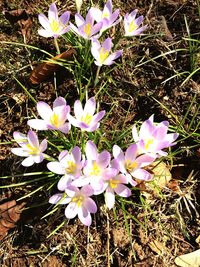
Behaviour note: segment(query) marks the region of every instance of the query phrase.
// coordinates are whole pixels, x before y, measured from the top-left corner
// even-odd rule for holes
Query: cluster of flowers
[[[115,201],[115,194],[125,198],[131,196],[131,189],[126,185],[136,186],[139,180],[149,181],[153,178],[151,173],[148,172],[146,167],[150,165],[159,157],[168,155],[162,150],[175,144],[174,141],[179,137],[177,133],[167,134],[169,124],[166,120],[158,124],[154,123],[154,115],[141,124],[140,131],[133,125],[132,132],[134,143],[129,146],[125,152],[118,146],[114,144],[112,154],[105,150],[99,153],[97,147],[91,140],[87,141],[84,152],[77,146],[73,147],[70,151],[65,150],[60,153],[57,160],[48,163],[47,168],[52,172],[62,176],[59,181],[57,186],[61,193],[55,194],[50,198],[49,202],[53,204],[67,204],[65,211],[65,216],[70,219],[78,215],[81,222],[87,226],[91,225],[91,213],[96,213],[97,207],[91,196],[105,193],[105,204],[109,209],[113,208]],[[42,119],[32,119],[28,121],[28,125],[37,130],[55,130],[60,131],[66,134],[69,132],[71,125],[78,127],[83,131],[94,132],[99,126],[99,121],[105,116],[105,111],[101,111],[95,114],[96,106],[96,102],[94,97],[90,98],[86,103],[84,108],[79,100],[75,101],[74,108],[75,118],[70,113],[70,108],[67,104],[65,98],[59,97],[53,102],[53,110],[49,105],[44,102],[38,102],[37,109],[39,114]],[[22,162],[22,166],[29,166],[42,161],[47,155],[43,153],[47,148],[47,141],[45,138],[40,144],[37,135],[34,131],[30,130],[27,136],[19,132],[14,132],[14,139],[19,144],[20,148],[12,148],[12,152],[16,155],[26,157]]]
[[[95,60],[95,64],[99,66],[105,65],[109,65],[113,64],[115,59],[116,59],[122,55],[122,50],[119,50],[113,53],[111,51],[113,44],[112,39],[108,37],[108,38],[104,40],[102,44],[97,40],[102,34],[102,33],[113,26],[117,25],[122,19],[119,15],[121,11],[118,9],[113,12],[112,9],[112,0],[108,0],[102,11],[96,7],[91,7],[88,12],[85,19],[79,13],[75,14],[75,20],[76,26],[69,21],[70,17],[70,12],[68,11],[64,12],[59,18],[58,11],[55,3],[51,4],[48,13],[48,18],[43,14],[38,14],[39,21],[43,28],[39,29],[38,32],[41,36],[46,37],[52,37],[56,38],[61,35],[71,30],[71,31],[85,39],[91,40],[91,52]],[[136,17],[138,11],[137,9],[129,13],[126,14],[123,20],[125,36],[134,36],[138,35],[144,31],[147,27],[147,25],[141,26],[144,19],[143,16]]]

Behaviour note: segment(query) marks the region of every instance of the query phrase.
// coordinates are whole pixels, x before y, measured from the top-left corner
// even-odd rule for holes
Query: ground
[[[108,141],[114,143],[112,131],[116,137],[120,131],[139,120],[143,121],[153,114],[157,122],[167,119],[174,129],[179,129],[181,140],[173,150],[180,152],[175,155],[173,162],[166,161],[167,165],[172,166],[172,180],[159,194],[143,185],[129,201],[118,202],[114,210],[109,211],[102,205],[103,199],[97,199],[101,210],[94,216],[92,225],[89,229],[83,226],[78,219],[68,221],[64,218],[63,209],[57,211],[51,216],[41,219],[50,209],[48,202],[49,192],[41,189],[27,198],[19,200],[17,205],[24,203],[25,209],[17,220],[15,228],[10,227],[0,245],[0,266],[89,266],[148,266],[176,266],[174,260],[177,256],[199,249],[199,233],[198,200],[200,196],[198,191],[200,158],[199,104],[200,88],[199,82],[200,54],[199,38],[200,34],[200,5],[199,1],[175,0],[151,0],[137,1],[113,0],[113,8],[120,8],[122,15],[138,7],[139,13],[145,16],[145,23],[149,26],[144,36],[119,42],[119,47],[125,49],[119,65],[110,72],[105,67],[105,72],[100,72],[99,85],[89,87],[89,96],[95,94],[106,79],[107,83],[98,98],[101,108],[109,112],[104,127]],[[50,79],[33,86],[29,79],[32,69],[46,57],[42,52],[20,45],[25,43],[55,54],[52,40],[43,38],[37,34],[38,24],[37,13],[46,12],[51,1],[10,1],[2,0],[0,4],[0,40],[13,43],[1,44],[0,89],[0,177],[11,176],[0,180],[0,210],[4,203],[22,198],[42,185],[40,181],[24,186],[9,186],[18,183],[23,183],[24,177],[14,175],[43,170],[45,165],[35,168],[24,169],[20,164],[21,160],[10,152],[13,131],[27,132],[27,120],[36,110],[34,104],[22,86],[36,99],[51,103],[55,98],[54,80]],[[76,82],[70,72],[63,70],[57,74],[57,94],[65,97],[70,105],[78,98]],[[74,1],[56,1],[60,11],[70,10],[73,15],[76,11]],[[57,232],[48,237],[63,221],[64,223]],[[66,50],[64,40],[61,44],[61,51]],[[0,229],[3,229],[1,216],[0,218]],[[86,1],[85,6],[89,6],[90,1]]]

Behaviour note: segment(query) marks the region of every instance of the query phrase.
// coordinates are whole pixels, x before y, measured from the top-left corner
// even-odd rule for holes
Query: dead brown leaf
[[[74,53],[75,55],[75,50],[72,48],[67,51],[63,52],[63,53],[56,56],[52,58],[47,62],[43,63],[39,65],[34,69],[33,70],[29,78],[29,80],[32,84],[36,85],[48,79],[49,79],[50,76],[60,68],[60,65],[52,62],[57,60],[59,59],[68,60],[73,57]]]
[[[0,240],[1,240],[6,236],[8,231],[16,226],[17,221],[19,220],[21,215],[21,211],[25,204],[26,203],[22,203],[18,205],[17,204],[15,200],[13,200],[4,203],[0,205]]]

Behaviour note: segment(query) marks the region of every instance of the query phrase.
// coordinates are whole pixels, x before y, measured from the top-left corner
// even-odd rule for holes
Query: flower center
[[[109,52],[103,48],[101,48],[100,51],[100,62],[103,63],[105,61],[109,54]]]
[[[138,27],[136,23],[134,22],[136,21],[131,21],[133,22],[130,22],[129,26],[128,31],[131,32],[137,29]]]
[[[110,179],[109,182],[109,186],[113,189],[117,188],[117,187],[120,182],[119,180]]]
[[[91,121],[93,116],[90,114],[86,114],[86,115],[81,117],[81,121],[86,124],[89,125]]]
[[[147,150],[148,151],[153,143],[154,143],[154,139],[152,138],[150,139],[148,139],[145,143],[145,150]]]
[[[102,18],[109,18],[110,16],[109,12],[108,11],[105,11],[104,13],[103,11]]]
[[[101,172],[101,168],[98,166],[96,162],[94,162],[92,167],[91,170],[90,175],[93,176],[100,176]]]
[[[84,27],[83,31],[84,31],[87,36],[89,37],[91,33],[91,24],[87,23]]]
[[[29,144],[27,144],[26,147],[28,149],[28,153],[31,155],[35,155],[39,154],[40,150],[36,147],[32,146]]]
[[[138,163],[136,162],[132,162],[129,160],[127,160],[125,164],[125,167],[128,172],[131,172],[138,167]]]
[[[75,202],[79,208],[80,207],[81,207],[84,200],[84,197],[81,195],[77,196],[76,196],[72,198],[72,202]]]
[[[59,22],[55,20],[52,20],[51,24],[50,22],[50,27],[52,31],[52,32],[57,33],[59,29]]]
[[[76,168],[76,164],[72,161],[67,161],[67,167],[65,169],[66,173],[69,174],[73,174],[75,172]]]
[[[50,123],[54,126],[58,128],[61,124],[59,120],[59,116],[57,114],[53,113],[50,118]]]

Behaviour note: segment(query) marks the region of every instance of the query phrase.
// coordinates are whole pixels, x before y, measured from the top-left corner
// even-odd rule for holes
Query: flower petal
[[[21,164],[26,167],[32,166],[34,164],[34,160],[32,156],[28,157],[27,158],[23,160]]]
[[[50,162],[47,164],[47,168],[52,172],[58,174],[65,174],[65,170],[63,166],[62,166],[60,162]]]
[[[49,22],[50,21],[55,21],[53,20],[58,21],[58,11],[55,3],[52,3],[49,8],[48,15]]]
[[[68,219],[72,219],[73,218],[78,214],[78,208],[75,202],[70,202],[66,208],[65,211],[65,215]]]
[[[28,135],[27,133],[28,142],[31,146],[35,148],[39,148],[39,143],[37,134],[33,131],[29,130]]]
[[[131,190],[126,186],[122,184],[119,184],[114,190],[119,196],[124,197],[129,197],[131,194]]]
[[[115,202],[115,198],[114,191],[110,188],[109,187],[106,189],[105,196],[105,200],[106,206],[110,209],[112,209],[114,206]]]
[[[84,225],[89,226],[90,226],[92,221],[91,216],[87,209],[83,207],[81,208],[79,208],[78,212],[78,216],[80,220]]]
[[[96,213],[97,212],[97,208],[96,204],[93,199],[89,198],[86,198],[84,202],[84,207],[91,213]]]
[[[48,128],[47,129],[47,124],[44,120],[40,119],[30,119],[32,120],[28,120],[27,124],[32,128],[38,130],[47,130]]]

